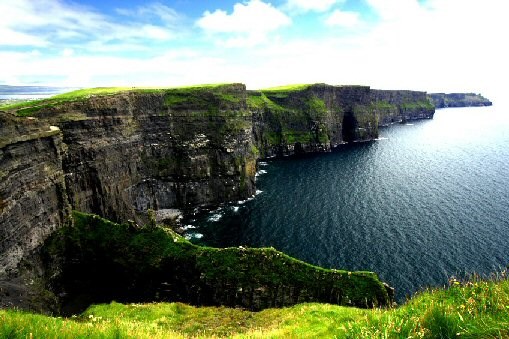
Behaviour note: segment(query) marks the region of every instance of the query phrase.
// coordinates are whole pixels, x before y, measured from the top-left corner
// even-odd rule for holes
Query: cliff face
[[[35,249],[54,231],[62,225],[69,212],[66,195],[62,162],[63,143],[61,133],[57,128],[33,119],[20,119],[0,112],[0,277],[16,271],[18,264]]]
[[[442,93],[430,93],[428,95],[430,100],[434,104],[436,108],[459,107],[470,107],[491,106],[493,103],[486,98],[479,94],[469,93],[452,93],[448,94]]]
[[[412,120],[427,119],[433,118],[435,108],[428,98],[426,92],[399,90],[395,91],[389,90],[371,90],[371,94],[370,107],[377,116],[378,126],[386,126],[393,123],[403,122]]]
[[[64,141],[68,149],[63,161],[69,199],[73,209],[95,213],[117,221],[132,219],[143,223],[145,212],[149,209],[161,211],[176,208],[180,209],[191,208],[204,204],[211,205],[227,201],[243,199],[254,194],[254,179],[257,153],[251,137],[251,115],[245,104],[245,89],[243,85],[231,85],[216,89],[188,90],[164,92],[126,93],[112,96],[96,97],[80,102],[60,105],[48,111],[40,113],[39,117],[49,119],[61,128]]]
[[[327,151],[343,143],[372,140],[378,137],[378,128],[393,123],[417,119],[428,119],[433,117],[434,108],[426,96],[426,92],[373,90],[366,86],[332,86],[324,84],[306,85],[295,88],[254,91],[248,93],[248,105],[253,112],[253,133],[262,156],[286,155],[306,152]]]

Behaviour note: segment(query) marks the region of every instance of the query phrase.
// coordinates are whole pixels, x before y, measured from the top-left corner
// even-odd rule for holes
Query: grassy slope
[[[178,303],[138,304],[125,305],[116,303],[92,306],[84,313],[76,317],[64,319],[13,311],[0,311],[0,337],[24,338],[29,336],[70,338],[81,337],[131,337],[152,338],[175,337],[195,337],[293,337],[406,338],[449,338],[458,336],[470,338],[504,338],[509,336],[509,282],[505,278],[497,281],[484,281],[479,279],[463,284],[453,282],[450,288],[421,293],[399,308],[386,310],[367,310],[322,304],[304,304],[282,309],[268,309],[257,313],[222,307],[193,307]]]

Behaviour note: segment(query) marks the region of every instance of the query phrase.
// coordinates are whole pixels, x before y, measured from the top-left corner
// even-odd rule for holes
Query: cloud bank
[[[84,86],[134,85],[166,86],[216,82],[245,82],[250,89],[290,83],[323,82],[334,84],[365,84],[377,88],[403,88],[434,91],[481,91],[488,95],[496,94],[507,79],[505,32],[509,31],[504,2],[495,0],[476,1],[470,0],[393,0],[366,0],[364,8],[357,9],[346,6],[349,2],[328,0],[313,1],[289,0],[279,5],[267,0],[240,1],[229,8],[207,8],[199,16],[191,17],[161,3],[152,3],[130,8],[116,8],[113,15],[62,0],[30,0],[0,1],[0,11],[3,15],[0,26],[0,83]]]

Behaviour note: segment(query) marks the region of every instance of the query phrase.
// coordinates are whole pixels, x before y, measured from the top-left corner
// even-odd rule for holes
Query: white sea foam
[[[263,193],[264,192],[260,190],[256,190],[255,196],[256,195]]]
[[[190,240],[194,238],[197,239],[201,239],[203,236],[203,234],[199,233],[189,233],[191,234],[186,234],[184,237],[185,239]]]
[[[257,177],[261,175],[265,174],[268,172],[265,170],[260,170],[256,172],[255,177]]]
[[[212,222],[216,222],[220,220],[221,219],[223,215],[221,213],[217,213],[215,214],[214,214],[210,216],[209,216],[207,220]]]
[[[233,211],[234,213],[235,211],[235,213],[239,211],[239,206],[234,206],[232,207]]]
[[[256,194],[254,195],[249,198],[245,200],[237,201],[238,206],[239,205],[241,205],[245,204],[245,203],[250,201],[253,200]]]
[[[188,229],[196,229],[197,227],[193,225],[186,225],[180,228],[184,231],[190,230]]]
[[[262,166],[266,166],[269,164],[266,162],[259,162],[258,165]]]

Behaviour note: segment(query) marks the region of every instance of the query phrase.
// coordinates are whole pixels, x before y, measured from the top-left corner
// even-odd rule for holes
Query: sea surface
[[[186,236],[194,242],[215,246],[230,246],[273,247],[295,257],[323,267],[373,271],[395,288],[398,301],[426,287],[446,285],[451,276],[461,277],[471,273],[488,274],[509,266],[509,111],[494,107],[438,109],[434,119],[390,126],[381,130],[381,140],[342,146],[333,152],[260,162],[257,180],[258,193],[253,199],[228,205],[217,210],[199,213],[186,219]]]
[[[77,88],[63,87],[35,86],[14,86],[0,85],[0,100],[26,100],[47,98],[57,94],[63,93],[69,91],[76,89]]]

